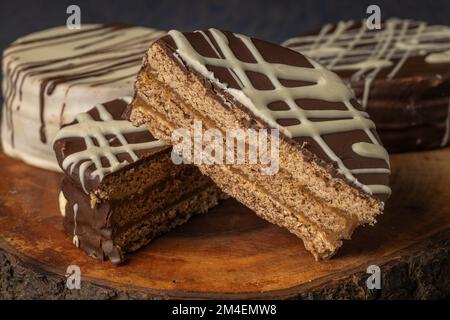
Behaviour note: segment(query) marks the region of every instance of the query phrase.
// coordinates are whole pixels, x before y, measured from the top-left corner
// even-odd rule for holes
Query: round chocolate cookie
[[[376,124],[378,133],[389,152],[400,152],[443,147],[449,144],[450,122],[450,26],[429,25],[425,22],[391,18],[385,21],[379,29],[370,30],[365,21],[342,21],[334,25],[329,24],[322,27],[320,31],[289,39],[282,44],[310,56],[338,74],[350,84],[362,104]]]
[[[140,67],[143,55],[151,42],[161,36],[163,32],[141,27],[118,25],[82,25],[80,30],[71,30],[64,26],[52,28],[22,37],[13,42],[3,53],[3,97],[4,101],[1,136],[3,150],[8,155],[22,160],[32,165],[51,170],[59,170],[52,149],[52,140],[62,124],[73,121],[76,115],[89,109],[96,104],[127,95],[132,95],[134,78]]]

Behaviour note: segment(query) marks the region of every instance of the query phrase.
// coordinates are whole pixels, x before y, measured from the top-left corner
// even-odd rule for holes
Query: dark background
[[[410,18],[427,21],[434,24],[443,24],[450,25],[450,0],[301,0],[153,0],[0,0],[0,49],[1,53],[6,46],[20,36],[58,25],[65,25],[67,17],[66,10],[69,5],[76,4],[81,7],[81,23],[99,23],[118,22],[151,27],[163,30],[177,29],[182,30],[203,29],[213,27],[225,29],[257,37],[275,42],[281,42],[300,33],[316,30],[326,23],[350,19],[360,19],[367,17],[366,10],[369,4],[376,4],[380,6],[382,19],[390,17]]]
[[[289,1],[275,0],[194,0],[190,1],[142,0],[98,0],[94,1],[78,0],[34,0],[0,0],[0,51],[19,36],[57,25],[64,25],[67,18],[66,9],[69,4],[78,4],[81,8],[81,23],[112,22],[121,22],[157,28],[164,30],[174,29],[189,30],[216,27],[255,36],[276,42],[280,42],[299,33],[314,30],[326,23],[346,19],[360,19],[366,16],[366,7],[371,4],[378,4],[381,8],[382,18],[393,17],[414,18],[437,24],[450,24],[450,0],[425,0],[415,1],[393,0],[389,1],[379,0],[293,0]]]

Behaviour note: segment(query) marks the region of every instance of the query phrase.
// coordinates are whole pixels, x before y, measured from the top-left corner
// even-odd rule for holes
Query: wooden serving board
[[[129,263],[116,267],[108,261],[103,262],[87,257],[72,244],[71,238],[64,234],[57,203],[61,175],[34,168],[0,154],[0,298],[276,298],[442,298],[450,296],[450,148],[441,150],[392,156],[392,196],[383,215],[376,226],[360,228],[331,261],[317,262],[305,250],[301,241],[285,230],[269,224],[252,214],[239,214],[234,211],[236,205],[231,199],[208,213],[194,218],[185,225],[157,239],[141,251],[129,256]],[[68,265],[79,265],[82,275],[81,290],[70,290],[65,287],[65,273]],[[366,268],[373,264],[381,266],[382,290],[369,290],[366,285]]]

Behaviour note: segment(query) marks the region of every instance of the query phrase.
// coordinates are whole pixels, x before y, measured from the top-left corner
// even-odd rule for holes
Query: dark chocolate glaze
[[[62,163],[68,156],[81,151],[86,150],[86,145],[83,138],[75,137],[71,137],[54,141],[54,149],[59,166],[62,168],[66,176],[76,185],[81,189],[81,182],[79,174],[79,168],[87,159],[76,164],[74,168],[70,168],[64,169]],[[126,161],[130,164],[114,173],[116,173],[139,164],[143,161],[168,153],[172,149],[168,146],[162,146],[149,149],[134,150],[139,159],[135,162],[128,153],[121,153],[116,155],[119,162]],[[102,104],[105,108],[112,116],[115,121],[124,120],[124,113],[127,107],[127,103],[124,100],[118,99]],[[129,144],[144,143],[157,140],[146,128],[141,131],[123,134]],[[84,183],[88,193],[98,188],[101,182],[98,178],[92,175],[93,171],[97,169],[93,163],[84,171]],[[110,146],[113,147],[122,145],[120,141],[115,136],[105,136],[109,141]],[[102,121],[96,108],[95,107],[87,112],[95,121]],[[110,166],[106,159],[102,159],[102,167]],[[63,127],[70,126],[78,123],[76,119],[75,121]]]
[[[120,249],[113,242],[113,229],[110,222],[110,217],[112,212],[111,203],[107,202],[98,204],[95,208],[91,208],[90,203],[90,197],[73,184],[71,180],[65,177],[61,186],[61,191],[67,200],[65,208],[65,214],[63,222],[64,228],[67,234],[73,238],[74,236],[78,237],[79,248],[87,253],[91,257],[103,260],[109,258],[113,263],[118,264],[124,261],[124,256]],[[76,222],[75,221],[75,207],[77,207]]]
[[[393,65],[382,68],[376,75],[371,84],[366,109],[377,126],[377,130],[388,152],[400,152],[430,149],[448,145],[449,141],[445,142],[449,121],[450,73],[450,63],[429,63],[424,60],[429,53],[445,51],[449,48],[438,49],[431,46],[422,53],[419,49],[411,50],[398,71],[390,79],[388,76],[403,58],[399,51],[390,60]],[[353,88],[358,99],[362,101],[364,93],[366,76],[373,70],[370,69],[356,76],[357,70],[348,70],[342,69],[334,71],[339,75]],[[285,42],[288,47],[308,53],[307,46],[313,46],[321,30],[313,32],[304,34]],[[364,37],[365,43],[355,45],[355,50],[364,48],[371,52],[376,50],[380,37],[387,27],[384,21],[380,30],[369,30]],[[409,21],[406,34],[413,35],[417,32],[423,22],[417,21]],[[312,53],[312,57],[327,67],[337,55],[316,56]],[[448,36],[434,38],[431,42],[424,39],[418,42],[431,44],[446,43],[450,46],[450,40]],[[354,22],[346,32],[355,32],[361,28],[361,22]],[[398,24],[395,28],[396,32],[400,32],[405,20],[398,20]],[[398,41],[394,39],[388,44],[388,51],[395,46]],[[333,25],[324,36],[334,33],[337,26]],[[364,60],[364,55],[353,61],[353,64]],[[304,40],[306,36],[314,36],[310,40]],[[332,69],[345,63],[338,62]],[[346,41],[337,46],[345,47]]]
[[[361,130],[342,133],[323,135],[325,141],[349,169],[370,168],[388,168],[388,164],[384,160],[362,157],[352,151],[352,145],[357,142],[370,142],[369,137]],[[267,62],[303,67],[312,68],[311,64],[302,54],[275,44],[252,38],[253,43]],[[307,137],[298,137],[291,139],[281,133],[282,137],[295,146],[309,159],[325,167],[335,176],[344,177],[336,171],[336,163],[329,158],[315,141]],[[200,32],[184,32],[183,34],[198,53],[206,57],[223,58],[220,50],[209,31],[203,31],[214,46],[214,49]],[[222,31],[226,36],[229,42],[229,47],[239,60],[255,64],[255,59],[240,39],[230,32]],[[308,99],[296,100],[298,106],[307,110],[346,110],[342,103]],[[221,67],[212,67],[207,65],[208,70],[214,73],[214,77],[230,88],[241,89],[229,69]],[[361,183],[368,185],[372,184],[389,185],[389,175],[385,173],[378,173],[374,174],[354,174]],[[223,90],[188,66],[183,64],[184,69],[194,73],[217,92],[230,99],[243,110],[259,121],[265,123],[256,117],[249,109],[241,105]],[[273,86],[264,73],[252,72],[247,74],[255,87],[261,90],[272,90]],[[156,42],[172,54],[174,61],[179,61],[174,55],[177,49],[174,40],[168,34]],[[281,79],[283,85],[288,87],[307,86],[311,84],[303,81],[293,81],[289,79]],[[282,109],[288,106],[282,101],[275,101],[270,104],[269,108]],[[297,119],[282,119],[284,126],[296,124]],[[383,201],[388,197],[384,194],[373,195]],[[358,110],[362,109],[355,99],[352,103]]]

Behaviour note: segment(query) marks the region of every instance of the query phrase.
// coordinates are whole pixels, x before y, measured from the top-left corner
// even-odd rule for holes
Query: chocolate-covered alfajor
[[[195,166],[183,165],[175,166],[171,160],[171,147],[153,137],[146,128],[136,128],[122,116],[131,98],[124,98],[97,105],[87,112],[77,115],[73,123],[64,126],[56,135],[54,149],[59,164],[65,175],[60,196],[60,207],[64,220],[65,231],[71,236],[75,245],[91,256],[102,259],[108,258],[114,263],[123,263],[125,254],[136,250],[148,243],[157,236],[185,222],[194,214],[205,212],[224,196],[208,177],[202,175]]]
[[[219,187],[267,220],[284,227],[301,238],[309,251],[318,259],[330,258],[342,244],[342,239],[348,239],[357,226],[367,223],[373,224],[390,194],[388,154],[380,142],[373,122],[355,99],[354,94],[338,76],[306,56],[281,46],[232,32],[210,29],[205,31],[181,32],[173,30],[150,46],[136,82],[136,93],[129,118],[137,125],[147,125],[155,136],[175,146],[172,134],[181,130],[195,130],[195,123],[201,123],[203,132],[213,129],[225,136],[230,127],[244,131],[265,129],[279,131],[279,142],[273,134],[267,134],[267,144],[271,146],[279,144],[279,170],[273,175],[262,174],[261,163],[198,163],[200,170],[214,180]],[[248,150],[261,147],[262,141],[246,139]]]
[[[95,25],[82,25],[80,29],[69,29],[65,26],[57,27],[38,32],[19,38],[4,50],[2,63],[3,79],[3,96],[4,104],[2,113],[1,136],[3,150],[8,155],[22,160],[31,165],[50,170],[59,170],[52,149],[52,141],[56,133],[64,123],[71,122],[78,113],[88,111],[94,104],[133,94],[133,83],[140,66],[143,55],[151,42],[162,35],[162,31],[140,27],[120,25]]]
[[[287,40],[282,44],[309,56],[335,72],[348,82],[354,90],[364,109],[369,113],[376,124],[378,132],[388,151],[393,152],[436,148],[448,145],[450,132],[450,26],[432,25],[425,22],[393,18],[385,21],[379,29],[369,29],[365,21],[341,21],[336,24],[325,25],[318,32],[304,35]]]

